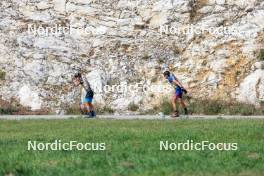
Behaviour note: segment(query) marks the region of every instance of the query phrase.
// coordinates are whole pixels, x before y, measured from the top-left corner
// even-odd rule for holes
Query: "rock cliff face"
[[[162,71],[166,69],[173,71],[186,86],[194,97],[217,98],[226,100],[233,99],[258,105],[264,101],[264,78],[263,61],[257,58],[259,51],[264,48],[264,0],[122,0],[1,0],[0,5],[0,76],[0,94],[4,100],[17,99],[22,105],[31,107],[33,111],[41,108],[62,109],[79,101],[79,91],[71,85],[71,78],[76,71],[81,70],[88,78],[94,88],[103,87],[112,88],[116,85],[134,85],[138,83],[142,85],[167,85],[162,76]],[[169,90],[163,92],[157,91],[119,91],[113,91],[97,91],[95,98],[97,104],[110,106],[115,109],[125,110],[130,103],[138,104],[143,109],[147,109],[159,103],[161,97],[168,94]]]

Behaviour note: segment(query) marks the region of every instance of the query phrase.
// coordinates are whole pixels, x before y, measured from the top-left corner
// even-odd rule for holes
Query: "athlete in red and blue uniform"
[[[179,115],[179,111],[177,109],[177,101],[179,100],[186,115],[188,115],[188,111],[186,106],[183,100],[183,93],[187,93],[186,89],[183,86],[173,73],[168,72],[170,71],[165,71],[164,74],[164,76],[173,87],[175,90],[175,91],[172,98],[172,103],[174,112],[172,116],[174,117],[178,117]]]
[[[89,83],[85,77],[80,73],[78,73],[74,75],[74,79],[73,81],[75,86],[81,86],[81,99],[80,108],[83,114],[87,115],[87,117],[95,117],[96,115],[95,111],[94,110],[93,104],[92,104],[94,93]]]

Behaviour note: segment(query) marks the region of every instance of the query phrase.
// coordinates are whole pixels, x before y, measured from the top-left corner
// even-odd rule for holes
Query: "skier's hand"
[[[185,94],[189,93],[188,92],[185,88],[182,88],[182,90],[184,93]]]

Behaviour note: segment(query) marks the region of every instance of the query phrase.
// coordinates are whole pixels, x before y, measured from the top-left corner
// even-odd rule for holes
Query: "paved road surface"
[[[0,118],[0,120],[15,120],[34,119],[63,119],[80,118],[84,118],[84,117],[77,115],[1,115]],[[96,117],[99,119],[107,119],[126,120],[138,119],[153,120],[172,119],[174,119],[169,116],[153,115],[100,115]],[[213,116],[199,115],[193,115],[191,116],[182,116],[179,118],[177,119],[187,119],[185,118],[192,119],[264,119],[264,116],[233,116],[217,115]]]

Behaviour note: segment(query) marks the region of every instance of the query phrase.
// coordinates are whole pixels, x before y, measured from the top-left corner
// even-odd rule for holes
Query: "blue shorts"
[[[173,95],[177,98],[182,98],[183,92],[182,88],[181,87],[177,87],[175,90],[175,95]]]
[[[88,103],[92,103],[93,99],[93,97],[86,97],[82,100],[81,104]]]

